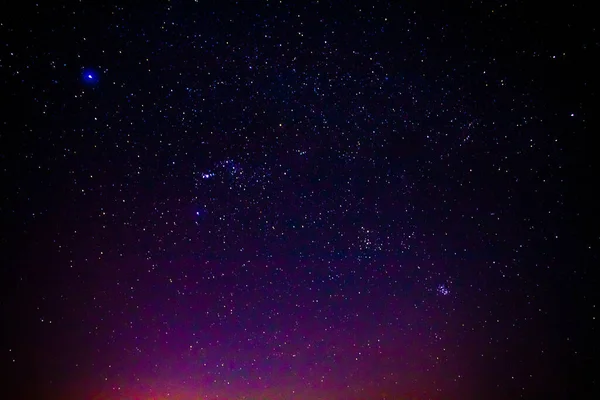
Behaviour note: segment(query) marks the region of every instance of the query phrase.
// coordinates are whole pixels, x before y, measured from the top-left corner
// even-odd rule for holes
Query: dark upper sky
[[[589,139],[597,78],[594,73],[599,42],[591,12],[575,4],[533,10],[518,2],[485,1],[443,6],[432,2],[270,2],[186,1],[116,6],[84,1],[67,5],[22,4],[0,18],[0,91],[5,104],[0,120],[0,194],[3,339],[1,343],[2,389],[13,399],[195,399],[343,400],[572,398],[574,391],[589,394],[596,386],[590,375],[595,308],[589,271],[597,262],[598,234],[581,199],[591,199],[593,180]]]

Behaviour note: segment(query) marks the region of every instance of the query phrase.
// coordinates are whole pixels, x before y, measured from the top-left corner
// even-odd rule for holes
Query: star
[[[89,85],[95,85],[99,83],[99,73],[92,69],[86,68],[82,73],[83,82]]]

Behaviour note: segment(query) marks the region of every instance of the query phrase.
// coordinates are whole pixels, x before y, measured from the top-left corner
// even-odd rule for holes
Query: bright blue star
[[[89,69],[85,69],[82,74],[82,76],[84,83],[88,84],[93,85],[97,84],[99,81],[99,75],[96,71]]]

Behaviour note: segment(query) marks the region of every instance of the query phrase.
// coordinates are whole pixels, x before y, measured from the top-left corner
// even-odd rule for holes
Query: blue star
[[[89,69],[85,69],[82,74],[82,76],[84,83],[88,84],[93,85],[97,84],[99,81],[99,75],[96,71]]]

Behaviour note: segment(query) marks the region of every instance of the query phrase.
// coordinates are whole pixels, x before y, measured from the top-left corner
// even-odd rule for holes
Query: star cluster
[[[0,149],[5,297],[2,311],[9,326],[0,353],[14,389],[25,398],[150,399],[340,399],[507,399],[566,393],[574,385],[571,375],[553,366],[562,360],[575,369],[583,357],[573,321],[588,324],[592,311],[586,298],[556,305],[555,294],[568,292],[585,278],[584,267],[565,267],[565,250],[576,243],[580,261],[592,253],[591,241],[567,238],[570,211],[567,202],[568,134],[586,131],[589,116],[585,101],[590,86],[584,73],[562,84],[552,83],[587,53],[586,24],[570,32],[581,8],[558,17],[532,13],[516,2],[475,2],[456,7],[387,2],[205,2],[170,1],[134,7],[88,3],[25,6],[21,17],[1,20],[0,29],[6,43],[0,57],[4,94],[12,104],[2,119]],[[583,318],[557,321],[577,302]],[[555,23],[552,35],[538,23],[539,19]]]

